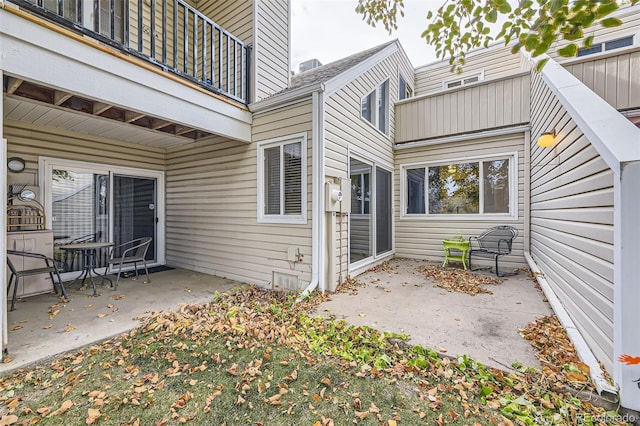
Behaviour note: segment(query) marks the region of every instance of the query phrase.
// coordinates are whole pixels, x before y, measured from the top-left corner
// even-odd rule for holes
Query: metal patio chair
[[[134,265],[137,280],[138,276],[139,278],[137,264],[139,263],[143,263],[147,279],[147,282],[151,282],[148,272],[147,264],[145,258],[152,239],[151,237],[144,237],[132,240],[119,245],[112,248],[108,261],[109,265],[113,266],[118,265],[118,270],[115,284],[114,285],[114,291],[117,289],[123,265],[133,263]]]
[[[496,276],[501,277],[511,274],[500,274],[498,261],[500,257],[510,254],[512,249],[513,241],[517,237],[518,233],[516,229],[510,226],[503,225],[490,228],[477,237],[469,237],[469,243],[470,247],[469,252],[469,269],[473,270],[471,266],[473,255],[495,260],[495,268]]]
[[[17,296],[17,290],[20,278],[33,275],[48,274],[51,278],[54,289],[58,294],[58,291],[56,285],[59,287],[64,298],[68,300],[67,294],[57,266],[54,259],[41,254],[21,251],[7,250],[7,264],[10,271],[10,275],[7,287],[7,294],[8,296],[13,283],[13,296],[10,309],[12,312],[15,308],[15,304]],[[8,255],[10,255],[26,257],[43,260],[43,264],[41,267],[18,271]]]

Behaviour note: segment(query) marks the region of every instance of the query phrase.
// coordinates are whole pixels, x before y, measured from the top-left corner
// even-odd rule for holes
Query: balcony
[[[245,104],[249,103],[250,83],[250,47],[183,0],[10,0],[16,5],[35,14],[55,22],[60,25],[151,63],[166,71],[180,76],[212,92]]]

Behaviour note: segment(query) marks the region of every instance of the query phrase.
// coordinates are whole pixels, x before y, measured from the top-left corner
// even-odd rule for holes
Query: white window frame
[[[457,78],[443,81],[442,84],[442,90],[452,90],[456,89],[481,82],[484,80],[484,71],[482,71],[466,74],[459,75]],[[472,78],[477,76],[477,81],[470,82],[466,83],[465,81]],[[460,85],[453,87],[449,87],[449,85],[460,81]]]
[[[387,78],[383,80],[372,90],[368,92],[361,98],[360,105],[360,118],[369,125],[376,129],[379,133],[388,137],[390,132],[390,108],[391,102],[389,98],[391,94],[390,83],[390,79]],[[384,132],[380,130],[379,109],[380,92],[382,87],[386,82],[386,104],[384,107],[386,118],[386,128]],[[362,105],[365,99],[373,93],[372,101],[370,106],[371,110],[371,122],[362,115]]]
[[[518,172],[519,168],[518,163],[518,155],[517,151],[480,156],[451,158],[443,160],[400,164],[400,220],[444,220],[453,221],[494,220],[498,219],[508,221],[513,221],[518,220]],[[425,182],[425,213],[415,214],[408,214],[406,205],[407,193],[407,169],[424,168],[460,163],[494,161],[492,160],[509,159],[509,213],[445,214],[432,214],[428,213],[428,182]],[[479,205],[484,206],[483,190],[479,189]],[[481,189],[484,178],[483,177],[483,168],[479,167]]]
[[[570,59],[577,59],[590,58],[597,57],[602,55],[609,54],[614,51],[623,51],[626,49],[637,47],[640,43],[640,33],[636,32],[637,33],[630,33],[618,36],[614,38],[609,39],[595,40],[592,45],[600,45],[602,49],[598,52],[589,53],[581,56],[576,55],[576,57]],[[632,36],[632,43],[630,46],[626,46],[618,48],[605,50],[605,46],[607,42],[608,43],[628,38]],[[584,47],[579,47],[579,51],[585,49]]]
[[[361,270],[372,263],[391,256],[395,253],[395,184],[395,169],[393,164],[354,146],[349,145],[347,153],[348,163],[347,172],[350,177],[351,173],[350,159],[352,158],[371,166],[371,178],[369,183],[371,193],[369,209],[370,213],[366,214],[350,214],[354,219],[363,218],[368,218],[372,219],[371,235],[373,238],[372,243],[372,255],[364,259],[351,263],[350,253],[351,239],[350,231],[347,232],[348,248],[348,270],[350,274],[360,273]],[[376,254],[377,248],[375,238],[377,234],[377,219],[371,212],[375,209],[376,195],[376,181],[375,177],[377,167],[389,173],[391,178],[391,249],[380,254]]]
[[[257,145],[257,223],[267,223],[306,224],[307,222],[307,152],[307,133],[299,133],[261,141]],[[265,194],[264,191],[264,149],[280,146],[294,143],[301,143],[302,163],[301,183],[302,187],[301,196],[301,215],[287,215],[283,214],[273,215],[264,213]],[[283,187],[284,179],[281,179],[281,189],[283,192]],[[284,197],[280,200],[284,203]],[[282,161],[281,163],[281,174],[282,172]]]
[[[88,173],[102,173],[109,176],[109,186],[113,189],[113,178],[114,174],[156,179],[156,215],[157,219],[156,228],[156,262],[148,264],[151,266],[163,265],[166,263],[165,238],[166,207],[165,196],[165,172],[159,171],[106,164],[56,158],[52,157],[39,157],[38,174],[43,203],[46,211],[53,212],[52,183],[53,169],[73,169],[77,171]],[[109,223],[113,224],[113,192],[110,188],[109,195]],[[50,214],[46,218],[46,229],[52,229],[52,218]],[[113,230],[110,224],[108,239],[113,242]]]
[[[400,95],[400,90],[398,90],[398,94],[399,100],[405,100],[413,97],[413,88],[408,82],[408,81],[402,73],[399,73],[398,78],[398,85],[400,88],[400,83],[401,79],[404,82],[405,86],[404,98]]]

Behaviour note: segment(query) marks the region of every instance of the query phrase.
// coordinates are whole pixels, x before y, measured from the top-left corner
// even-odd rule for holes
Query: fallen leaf
[[[50,413],[49,416],[54,416],[58,415],[63,414],[67,411],[74,405],[72,401],[71,400],[67,400],[62,403],[62,405],[58,409]]]
[[[14,424],[18,422],[18,418],[16,415],[10,414],[8,415],[3,415],[0,419],[0,426],[9,426]]]

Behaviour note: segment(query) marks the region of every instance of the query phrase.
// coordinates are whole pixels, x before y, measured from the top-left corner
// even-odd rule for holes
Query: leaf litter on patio
[[[444,268],[439,265],[423,265],[416,268],[418,271],[424,274],[426,278],[433,281],[434,286],[444,289],[451,292],[455,292],[464,293],[472,295],[476,295],[480,293],[493,294],[486,286],[491,285],[498,285],[501,281],[497,278],[484,275],[476,274],[463,270],[451,268]]]
[[[575,424],[578,414],[603,415],[603,410],[546,386],[538,370],[520,374],[491,369],[463,356],[453,359],[440,357],[431,349],[407,344],[406,336],[379,332],[372,328],[351,326],[342,321],[327,320],[308,314],[323,297],[314,297],[294,305],[292,297],[251,287],[219,295],[211,303],[185,305],[176,311],[149,314],[140,327],[122,336],[58,358],[50,364],[19,370],[0,379],[0,425],[23,424],[118,424],[127,425],[204,424],[229,425],[315,425],[372,424],[376,425],[421,424],[509,425],[518,424]]]

